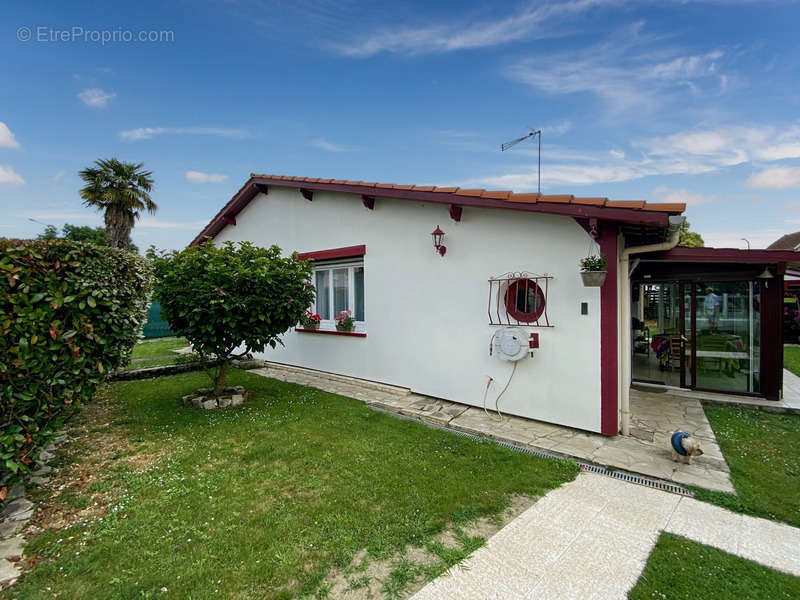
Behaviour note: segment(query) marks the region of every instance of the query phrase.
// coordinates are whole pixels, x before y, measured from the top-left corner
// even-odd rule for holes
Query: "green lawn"
[[[125,371],[136,370],[150,367],[171,365],[176,364],[180,364],[190,362],[196,362],[200,360],[198,354],[176,354],[176,355],[166,358],[145,359],[134,362],[130,362],[124,369]]]
[[[454,526],[462,526],[480,516],[499,515],[514,494],[539,496],[576,476],[578,469],[573,463],[542,459],[376,412],[357,401],[321,391],[233,370],[229,381],[253,391],[255,396],[242,407],[208,411],[181,408],[178,398],[209,383],[202,372],[113,384],[107,415],[91,416],[92,429],[71,446],[62,475],[70,480],[58,497],[43,498],[52,507],[65,506],[81,515],[71,528],[47,530],[30,541],[25,554],[42,558],[13,589],[13,597],[25,599],[62,598],[132,599],[137,598],[288,598],[306,595],[324,596],[329,571],[346,569],[358,552],[366,548],[370,560],[391,558],[408,545],[427,546],[456,561],[465,554],[438,547],[434,535]],[[398,560],[383,587],[389,596],[403,588],[419,567]],[[464,550],[480,546],[481,539],[462,539]],[[95,511],[95,501],[109,508],[100,521]]]
[[[175,357],[156,359],[143,360],[129,363],[124,369],[125,371],[136,370],[150,367],[161,366],[176,364],[180,357],[176,355]]]
[[[145,358],[169,355],[173,349],[182,348],[188,346],[188,342],[183,338],[172,337],[151,341],[145,341],[137,343],[133,350],[131,358]]]
[[[737,494],[729,494],[694,488],[697,499],[714,503],[735,511],[783,521],[795,526],[800,526],[800,416],[793,414],[775,414],[762,411],[728,406],[706,405],[705,411],[731,471],[731,478]]]
[[[676,600],[680,599],[693,600],[774,600],[800,598],[800,578],[780,572],[711,547],[700,544],[672,534],[662,533],[637,584],[628,595],[629,600],[650,600],[655,599]]]
[[[800,377],[800,347],[784,346],[784,367]]]

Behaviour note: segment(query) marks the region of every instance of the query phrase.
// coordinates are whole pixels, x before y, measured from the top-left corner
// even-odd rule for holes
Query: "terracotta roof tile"
[[[544,195],[540,197],[540,202],[555,203],[571,203],[575,197],[571,195]]]
[[[572,200],[574,204],[578,204],[596,206],[603,206],[607,203],[607,198],[597,197],[576,197]]]
[[[512,202],[523,203],[537,203],[540,199],[540,195],[536,193],[513,193],[509,196],[508,201]]]
[[[481,195],[482,198],[498,199],[503,200],[508,200],[509,196],[513,193],[510,191],[484,191]]]
[[[646,202],[642,201],[607,201],[605,206],[611,208],[619,208],[640,209],[644,208]]]
[[[538,202],[549,203],[574,204],[597,207],[619,208],[671,213],[679,213],[685,211],[685,204],[677,203],[653,203],[649,204],[643,201],[614,201],[599,197],[575,197],[569,194],[555,195],[542,195],[534,193],[517,193],[501,190],[463,189],[454,186],[446,187],[403,185],[334,179],[311,178],[253,173],[250,178],[260,178],[281,181],[287,181],[368,187],[375,188],[378,195],[380,188],[413,191],[445,193],[460,196],[502,200],[518,203],[534,203]],[[249,182],[241,188],[240,192],[247,186]]]

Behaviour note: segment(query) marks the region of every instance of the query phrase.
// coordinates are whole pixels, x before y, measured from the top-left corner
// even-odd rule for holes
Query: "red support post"
[[[601,357],[601,433],[612,436],[619,434],[619,385],[618,336],[619,332],[618,313],[618,277],[628,276],[618,271],[618,228],[616,224],[602,221],[599,225],[598,241],[601,254],[607,261],[607,274],[605,282],[600,289]]]

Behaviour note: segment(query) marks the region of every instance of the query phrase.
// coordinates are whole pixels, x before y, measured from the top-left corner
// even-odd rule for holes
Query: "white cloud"
[[[167,221],[151,217],[144,216],[136,223],[136,228],[170,229],[183,229],[199,231],[208,224],[206,221],[183,222],[177,221]]]
[[[770,229],[754,230],[745,228],[739,231],[722,231],[710,232],[700,231],[706,246],[720,248],[734,248],[747,249],[747,243],[744,239],[750,242],[751,249],[764,249],[788,232],[781,229]]]
[[[23,185],[25,182],[21,175],[14,171],[12,167],[8,165],[0,165],[0,184],[19,185]]]
[[[765,162],[787,158],[800,158],[800,125],[777,126],[748,124],[686,130],[666,136],[634,141],[631,146],[638,151],[632,155],[615,149],[590,153],[561,148],[552,150],[548,147],[543,153],[542,184],[589,184],[627,181],[650,176],[712,173],[728,167],[751,162]],[[537,188],[537,169],[534,163],[515,172],[476,178],[471,183],[521,190]],[[793,179],[783,166],[771,178],[772,185],[786,185]],[[767,181],[766,177],[748,180],[750,185]]]
[[[106,107],[109,101],[117,96],[117,94],[113,92],[107,92],[99,88],[88,88],[81,91],[77,96],[85,104],[91,107],[102,108]]]
[[[569,121],[564,121],[554,125],[542,127],[543,135],[550,135],[559,136],[563,135],[572,129],[572,123]]]
[[[672,189],[665,186],[659,186],[653,190],[652,194],[654,202],[665,203],[684,203],[688,206],[710,203],[716,201],[716,197],[706,195],[699,193],[692,192],[684,188],[680,189]]]
[[[317,138],[309,142],[311,146],[324,150],[332,152],[345,152],[354,150],[354,147],[345,145],[332,143],[323,138]]]
[[[661,138],[652,138],[636,145],[643,148],[648,154],[656,156],[672,156],[689,155],[710,166],[728,166],[753,161],[772,161],[790,158],[800,158],[800,125],[795,124],[784,127],[778,127],[770,125],[733,125],[715,128],[684,131]]]
[[[13,213],[13,216],[31,218],[48,223],[54,224],[59,222],[64,223],[81,223],[98,224],[102,223],[102,214],[89,209],[84,210],[65,210],[58,212],[49,211],[41,212],[21,212]]]
[[[59,170],[52,178],[53,183],[54,182],[58,182],[62,180],[65,176],[67,171],[63,170]]]
[[[800,167],[771,167],[749,177],[745,182],[748,187],[756,188],[779,189],[800,188]]]
[[[334,44],[334,49],[345,56],[358,57],[368,57],[384,52],[414,55],[444,52],[506,44],[522,39],[556,37],[554,23],[581,14],[595,6],[616,3],[610,0],[573,0],[560,2],[539,3],[500,19],[488,20],[479,15],[470,21],[462,20],[430,25],[381,28],[368,35],[348,35],[354,42]]]
[[[227,180],[229,176],[222,174],[215,174],[196,171],[187,171],[185,174],[186,180],[197,183],[221,183]]]
[[[726,56],[718,49],[699,54],[689,53],[680,48],[661,48],[651,51],[645,47],[653,41],[639,36],[640,24],[636,24],[632,31],[617,32],[611,41],[570,51],[530,57],[506,68],[505,73],[508,77],[551,95],[574,94],[589,94],[600,98],[611,112],[620,113],[635,107],[651,110],[660,105],[667,95],[712,89],[718,94],[723,89],[719,64]]]
[[[214,127],[143,127],[120,132],[120,137],[125,140],[132,141],[151,139],[157,136],[164,135],[206,135],[238,139],[242,139],[252,137],[251,133],[243,129],[220,128]]]
[[[19,147],[19,144],[15,138],[14,134],[10,130],[4,122],[0,121],[0,147],[11,148],[15,148]]]

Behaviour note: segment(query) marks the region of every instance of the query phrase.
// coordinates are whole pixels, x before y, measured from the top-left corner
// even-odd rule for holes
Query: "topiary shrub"
[[[185,250],[158,254],[151,250],[149,256],[153,261],[156,276],[155,295],[162,305],[162,312],[174,334],[186,337],[204,361],[212,357],[216,365],[209,373],[214,385],[214,394],[218,397],[222,394],[228,365],[232,359],[242,357],[253,351],[262,352],[268,344],[271,348],[282,342],[279,336],[297,324],[314,299],[314,287],[310,284],[311,264],[298,260],[296,253],[283,258],[279,247],[262,248],[245,241],[236,245],[229,242],[219,247],[208,242]]]
[[[17,479],[34,465],[36,451],[47,443],[79,404],[89,399],[108,374],[126,362],[144,323],[152,285],[151,267],[143,258],[131,252],[61,239],[27,241],[0,239],[0,420],[0,486]]]

